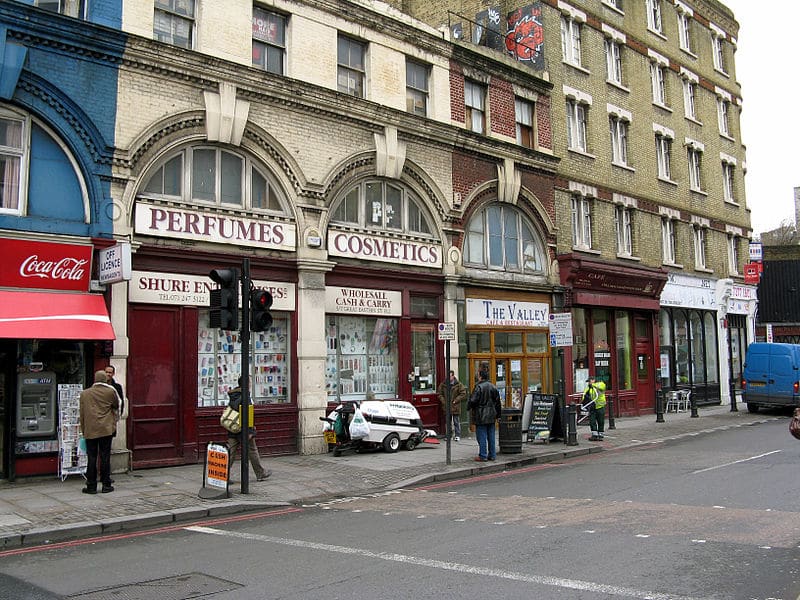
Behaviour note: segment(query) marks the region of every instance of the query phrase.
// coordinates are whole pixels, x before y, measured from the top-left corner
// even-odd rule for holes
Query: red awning
[[[111,340],[115,338],[103,296],[95,294],[90,294],[20,291],[0,291],[0,338],[37,339]]]

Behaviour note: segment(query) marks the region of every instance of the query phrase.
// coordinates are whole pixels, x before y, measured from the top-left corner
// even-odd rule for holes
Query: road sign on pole
[[[550,346],[554,347],[571,346],[573,341],[572,318],[571,313],[549,313],[549,328]]]
[[[452,341],[456,339],[455,330],[455,322],[445,322],[443,323],[439,323],[437,328],[438,336],[438,341]]]

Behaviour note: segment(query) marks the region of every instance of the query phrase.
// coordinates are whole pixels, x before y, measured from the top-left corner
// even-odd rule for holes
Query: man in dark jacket
[[[496,459],[495,430],[496,421],[501,417],[501,404],[498,390],[489,380],[488,372],[482,369],[479,374],[479,382],[475,387],[468,402],[472,422],[476,427],[476,435],[479,446],[479,455],[474,460],[480,462],[488,460],[492,461]]]
[[[258,449],[255,438],[255,428],[251,422],[248,428],[248,459],[256,475],[257,481],[262,481],[266,479],[271,475],[271,471],[264,468],[261,463]],[[240,434],[228,433],[229,459],[229,474],[232,473],[232,467],[235,460],[235,454],[240,445]],[[239,385],[228,392],[229,398],[229,406],[235,410],[241,412],[242,397],[241,382],[241,376],[238,381]]]
[[[461,402],[467,398],[467,391],[464,385],[459,382],[455,375],[455,371],[449,371],[452,430],[455,441],[460,441],[461,429],[460,423],[461,419]],[[448,380],[441,382],[437,390],[439,400],[446,413],[448,389]]]

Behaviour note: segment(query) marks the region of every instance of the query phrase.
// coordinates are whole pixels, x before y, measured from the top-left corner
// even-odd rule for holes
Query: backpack
[[[220,425],[230,433],[237,434],[241,432],[241,417],[240,412],[229,406],[226,406],[220,418]]]

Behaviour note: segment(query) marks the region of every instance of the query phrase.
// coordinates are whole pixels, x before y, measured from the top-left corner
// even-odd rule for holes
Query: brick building
[[[750,215],[744,200],[745,151],[739,127],[741,91],[735,75],[734,52],[738,27],[733,14],[719,1],[544,0],[531,3],[395,1],[395,6],[435,26],[447,28],[465,45],[479,45],[516,58],[552,82],[553,152],[560,157],[555,195],[558,267],[565,288],[564,309],[573,312],[574,345],[566,351],[567,392],[580,393],[587,371],[607,381],[621,415],[652,411],[657,388],[690,387],[701,402],[716,403],[727,398],[728,380],[737,375],[739,339],[752,340],[756,293],[742,278],[747,239],[751,236]]]

